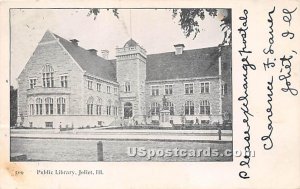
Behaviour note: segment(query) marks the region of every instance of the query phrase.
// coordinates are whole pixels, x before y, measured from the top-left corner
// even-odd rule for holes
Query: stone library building
[[[109,50],[103,50],[99,52],[95,49],[85,49],[79,46],[79,40],[75,39],[67,40],[47,30],[18,78],[18,126],[51,128],[68,127],[120,126],[133,125],[155,125],[159,124],[161,112],[167,110],[170,124],[182,124],[186,122],[196,125],[211,125],[217,123],[221,124],[232,119],[232,73],[231,46],[222,46],[194,49],[185,49],[185,44],[169,44],[173,51],[154,54],[147,54],[147,50],[134,40],[130,39],[121,47],[116,48],[116,57],[108,60]]]

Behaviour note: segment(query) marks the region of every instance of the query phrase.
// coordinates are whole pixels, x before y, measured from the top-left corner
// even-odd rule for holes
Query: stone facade
[[[109,80],[93,74],[84,69],[55,35],[47,31],[28,62],[18,78],[19,87],[18,90],[18,124],[27,127],[69,127],[104,126],[111,125],[118,126],[128,124],[128,119],[139,124],[152,124],[154,120],[159,120],[159,114],[153,114],[153,103],[157,103],[162,111],[164,95],[166,101],[173,104],[174,112],[171,116],[172,123],[179,124],[188,121],[203,123],[213,123],[217,122],[222,123],[224,119],[224,112],[228,112],[231,116],[232,109],[231,64],[231,51],[225,50],[219,60],[219,74],[215,75],[199,77],[191,77],[160,80],[147,80],[147,59],[146,50],[131,39],[121,48],[117,48],[116,59],[114,63],[108,64],[114,66],[116,80]],[[210,103],[208,113],[201,113],[199,105],[205,101]],[[193,113],[186,114],[185,110],[187,101],[192,102],[193,106]],[[185,84],[192,84],[193,88],[191,94],[186,94]],[[209,87],[209,91],[205,92],[201,91],[201,84],[208,83]],[[172,85],[172,94],[166,94],[165,89],[165,85]],[[47,81],[44,77],[50,73],[50,87],[47,87]],[[64,109],[62,114],[62,106],[58,101],[64,99]],[[51,107],[46,104],[50,97],[53,101]],[[153,95],[152,89],[153,85],[159,91]],[[63,86],[63,77],[67,82],[67,86]],[[226,84],[226,94],[224,94],[224,84]],[[39,99],[43,103],[39,108]]]

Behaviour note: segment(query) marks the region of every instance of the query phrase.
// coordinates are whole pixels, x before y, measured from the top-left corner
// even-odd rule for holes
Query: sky
[[[185,49],[192,49],[216,46],[222,42],[223,38],[223,34],[220,27],[220,16],[214,17],[207,16],[206,19],[200,22],[202,29],[195,39],[192,37],[186,38],[178,22],[179,18],[172,19],[172,11],[167,9],[118,9],[119,15],[119,19],[113,15],[111,10],[102,9],[95,21],[93,16],[87,16],[89,9],[11,9],[11,84],[17,88],[17,78],[28,61],[45,32],[48,30],[66,39],[75,39],[79,40],[79,46],[88,49],[97,49],[99,53],[104,49],[109,50],[109,59],[115,59],[115,55],[116,47],[121,47],[131,38],[138,42],[142,46],[146,49],[147,54],[151,54],[174,51],[174,45],[181,43],[185,44]]]

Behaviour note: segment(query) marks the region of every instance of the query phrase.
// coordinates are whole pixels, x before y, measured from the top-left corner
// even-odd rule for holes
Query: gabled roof
[[[171,52],[156,54],[147,55],[147,61],[146,66],[147,73],[146,80],[148,81],[163,80],[185,78],[199,77],[214,76],[218,76],[218,47],[209,47],[211,48],[206,48],[190,50],[186,50],[181,54],[177,55],[173,52]]]
[[[146,66],[146,81],[151,81],[175,79],[189,78],[213,76],[218,76],[218,58],[219,52],[218,47],[208,47],[210,48],[205,48],[189,50],[184,50],[182,54],[177,55],[173,52],[168,52],[164,53],[154,54],[147,55]],[[55,34],[53,34],[79,65],[80,67],[88,73],[99,77],[107,80],[117,82],[116,75],[116,60],[107,60],[103,58],[93,54],[87,50],[79,46],[75,45],[71,42]],[[138,44],[137,42],[131,39],[124,45],[134,46]],[[222,53],[228,53],[231,47],[222,47]]]
[[[55,34],[54,35],[55,37],[59,39],[59,41],[68,52],[79,65],[80,67],[88,73],[103,79],[116,82],[117,81],[116,76],[116,69],[114,64],[113,61],[107,60],[103,58],[93,54],[87,50],[79,46],[75,45],[71,42]]]

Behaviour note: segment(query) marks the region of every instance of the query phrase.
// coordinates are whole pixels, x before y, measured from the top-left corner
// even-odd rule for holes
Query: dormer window
[[[175,50],[175,55],[181,55],[183,52],[184,46],[185,48],[184,44],[176,44],[175,46],[174,44]]]

